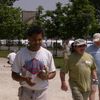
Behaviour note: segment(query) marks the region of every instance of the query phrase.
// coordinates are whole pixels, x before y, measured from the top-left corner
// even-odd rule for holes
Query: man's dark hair
[[[44,35],[44,30],[42,29],[43,28],[37,25],[32,25],[28,30],[27,28],[26,35],[27,36],[31,36],[35,34],[40,34],[41,33],[43,37]]]

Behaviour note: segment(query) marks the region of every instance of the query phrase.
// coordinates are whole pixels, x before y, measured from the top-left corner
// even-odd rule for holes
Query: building
[[[33,23],[36,17],[36,11],[22,11],[22,19],[24,23],[31,24]]]

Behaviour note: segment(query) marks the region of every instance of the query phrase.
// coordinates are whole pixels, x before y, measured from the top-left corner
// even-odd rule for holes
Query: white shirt
[[[14,60],[16,56],[16,53],[14,52],[10,53],[9,53],[7,57],[9,59],[9,63],[12,64],[13,64]]]
[[[35,52],[33,52],[29,50],[25,47],[26,48],[23,48],[17,53],[14,63],[12,67],[12,71],[17,73],[21,73],[23,75],[27,77],[29,77],[30,73],[29,71],[25,71],[27,70],[22,66],[26,66],[25,65],[26,62],[30,62],[31,60],[35,58],[36,59],[44,64],[47,68],[49,72],[52,72],[56,70],[55,67],[55,66],[52,54],[50,53],[52,52],[50,52],[46,49],[42,47],[37,51]],[[34,90],[42,90],[47,88],[48,86],[48,81],[46,80],[42,80],[35,75],[35,77],[34,82],[37,84],[33,86],[29,86],[26,82],[21,82],[21,85],[31,89]],[[34,78],[31,74],[32,77],[30,78]],[[34,64],[33,65],[34,67]]]

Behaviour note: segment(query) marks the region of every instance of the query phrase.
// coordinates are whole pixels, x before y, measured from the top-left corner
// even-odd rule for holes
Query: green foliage
[[[21,18],[22,20],[21,15],[21,9],[17,8],[15,8],[11,6],[6,5],[6,4],[7,3],[3,4],[4,3],[0,4],[0,38],[5,39],[16,39],[24,37],[23,36],[23,30],[21,29],[23,29],[25,25],[23,24]]]
[[[89,0],[92,5],[96,8],[96,16],[100,24],[100,0]],[[99,27],[99,29],[100,29],[100,28]],[[99,30],[99,32],[100,32],[100,31]]]
[[[90,32],[95,32],[98,28],[99,25],[98,24],[96,17],[95,9],[91,4],[90,6],[90,2],[87,0],[73,0],[73,3],[72,4],[68,3],[70,4],[62,5],[59,1],[56,5],[56,9],[53,11],[46,11],[46,13],[41,16],[43,25],[42,23],[43,27],[44,26],[47,38],[54,38],[58,39],[59,38],[66,39],[74,37],[78,38],[79,37],[84,37],[88,36]]]
[[[16,0],[0,0],[0,4],[11,6],[12,6],[15,1],[18,1]]]
[[[100,0],[89,0],[95,7],[96,9],[100,10]]]
[[[91,16],[89,17],[90,19],[91,21],[92,20],[89,26],[87,27],[88,31],[89,34],[100,31],[100,24],[99,26],[100,20],[100,8],[99,4],[100,6],[100,1],[98,0],[70,0],[71,2],[75,4],[75,2],[77,2],[81,4],[81,3],[85,4],[86,3],[87,8],[90,13],[86,14]],[[92,18],[93,19],[91,19],[91,18]]]
[[[32,23],[34,24],[42,26],[43,20],[42,19],[42,15],[44,8],[42,6],[38,6],[36,13],[35,21]]]
[[[74,0],[70,9],[68,13],[69,13],[68,16],[69,14],[66,24],[68,29],[68,33],[70,33],[75,37],[84,37],[88,36],[89,32],[94,29],[94,26],[96,31],[98,25],[95,15],[95,8],[89,4],[88,0]]]
[[[53,11],[46,11],[46,12],[43,16],[44,20],[44,24],[45,30],[47,34],[45,35],[49,38],[57,38],[55,39],[61,38],[65,38],[66,32],[67,32],[66,29],[65,23],[64,23],[66,19],[66,10],[64,13],[64,9],[68,10],[66,9],[68,8],[63,8],[62,4],[59,2],[56,4],[56,9]]]

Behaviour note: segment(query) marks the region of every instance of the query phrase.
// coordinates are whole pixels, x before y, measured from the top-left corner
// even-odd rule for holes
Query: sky
[[[44,10],[54,10],[56,7],[56,3],[59,2],[60,2],[64,5],[68,3],[68,0],[19,0],[14,3],[14,7],[19,7],[23,10],[30,11],[36,11],[36,7],[37,9],[39,5],[43,6]]]

